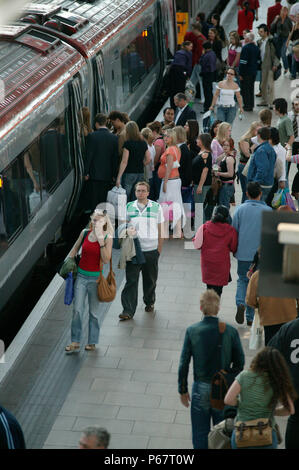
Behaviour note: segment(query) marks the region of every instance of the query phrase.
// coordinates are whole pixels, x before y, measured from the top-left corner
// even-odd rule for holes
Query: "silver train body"
[[[82,107],[88,107],[93,118],[96,113],[117,109],[127,112],[133,120],[138,120],[150,105],[160,88],[166,69],[168,57],[174,54],[176,47],[176,0],[95,0],[91,2],[63,0],[57,1],[41,0],[25,6],[19,17],[24,19],[9,26],[0,26],[0,311],[30,271],[49,243],[59,238],[62,224],[70,220],[76,207],[82,186],[85,144],[82,121]],[[192,0],[189,6],[195,13],[208,2]],[[210,0],[208,8],[212,10],[219,1]]]

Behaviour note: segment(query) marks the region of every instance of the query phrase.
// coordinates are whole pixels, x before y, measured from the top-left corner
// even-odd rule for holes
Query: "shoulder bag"
[[[247,177],[250,164],[250,163],[252,156],[251,154],[245,165],[243,170],[242,171],[242,175],[246,177]]]
[[[272,428],[270,422],[268,418],[257,418],[259,419],[240,422],[242,421],[237,421],[235,425],[235,439],[237,448],[255,447],[270,446],[272,443]]]
[[[97,281],[97,288],[98,298],[100,302],[109,302],[113,301],[116,295],[116,286],[115,275],[112,269],[112,257],[111,255],[110,264],[110,270],[106,279],[103,274],[103,264],[101,260],[100,263],[100,273],[99,277]]]
[[[219,322],[219,340],[217,345],[217,349],[219,352],[219,371],[214,374],[211,381],[211,386],[210,399],[211,407],[219,410],[223,410],[225,406],[224,401],[225,396],[228,390],[235,379],[235,374],[221,369],[222,345],[223,335],[226,328],[226,324],[222,322]]]

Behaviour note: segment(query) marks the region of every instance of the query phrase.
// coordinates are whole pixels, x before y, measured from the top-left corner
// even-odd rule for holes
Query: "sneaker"
[[[245,306],[241,304],[237,306],[237,312],[235,318],[236,322],[239,324],[243,324],[244,320],[244,318]]]
[[[151,305],[147,305],[145,308],[145,311],[148,312],[153,312],[154,310],[154,304],[149,304]]]
[[[262,95],[262,93],[260,92],[254,96],[259,97],[263,96]]]

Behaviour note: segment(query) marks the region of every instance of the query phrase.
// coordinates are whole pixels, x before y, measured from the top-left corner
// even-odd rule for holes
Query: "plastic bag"
[[[74,295],[74,284],[73,275],[71,271],[70,273],[68,273],[66,280],[65,290],[64,303],[66,305],[70,305],[72,302]]]
[[[126,190],[120,186],[119,187],[115,186],[108,192],[107,197],[107,203],[109,203],[114,206],[115,214],[115,218],[119,217],[120,219],[125,220],[126,218],[126,209],[127,197]]]
[[[251,327],[251,329],[249,341],[249,349],[251,350],[255,350],[259,349],[264,346],[264,330],[263,326],[261,326],[260,322],[260,318],[258,313],[259,312],[255,311],[253,323]]]
[[[192,103],[193,101],[194,103],[196,92],[196,88],[191,80],[187,80],[185,87],[185,94],[187,98],[188,101]]]
[[[288,191],[286,194],[286,205],[290,207],[292,210],[296,212],[296,208],[294,202],[290,193]]]
[[[203,125],[203,132],[205,133],[209,133],[210,129],[213,124],[215,120],[214,114],[210,111],[207,111],[203,116],[202,127]]]
[[[286,204],[286,196],[288,192],[288,190],[284,189],[280,189],[275,193],[273,198],[272,201],[272,206],[275,210],[276,209],[281,206]]]

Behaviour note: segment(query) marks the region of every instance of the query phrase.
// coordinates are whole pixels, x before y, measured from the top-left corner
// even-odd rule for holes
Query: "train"
[[[86,106],[90,111],[92,119],[99,112],[107,113],[114,109],[127,112],[132,120],[138,121],[149,108],[161,89],[169,61],[177,49],[176,0],[93,0],[89,1],[51,0],[41,0],[20,6],[16,19],[9,24],[0,26],[0,311],[4,308],[49,244],[60,239],[62,226],[71,222],[77,206],[83,182],[85,144],[82,110]],[[187,0],[180,7],[188,9],[190,17],[202,8],[213,10],[219,0]]]

